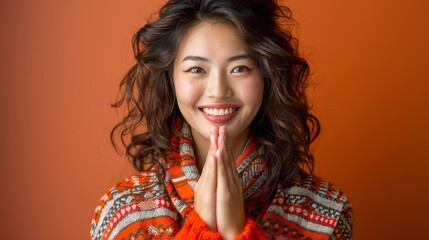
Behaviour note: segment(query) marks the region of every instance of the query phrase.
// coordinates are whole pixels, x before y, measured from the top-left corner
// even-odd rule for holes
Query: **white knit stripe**
[[[114,204],[116,200],[122,198],[122,197],[130,194],[130,191],[128,190],[123,192],[122,192],[115,195],[111,200],[107,201],[105,205],[100,214],[99,220],[95,229],[94,232],[97,236],[97,239],[103,233],[107,225],[102,226],[104,221],[106,218],[107,213],[108,214],[110,209],[115,206]],[[125,202],[128,204],[129,203],[134,199],[133,197],[129,196],[126,200]]]
[[[329,182],[323,179],[322,179],[320,183],[319,190],[318,192],[324,195],[327,193],[329,185]]]
[[[253,196],[256,192],[260,190],[262,186],[265,182],[266,176],[265,177],[266,172],[263,172],[258,178],[247,191],[246,190],[243,194],[244,201],[245,200]]]
[[[297,215],[289,214],[284,211],[283,208],[277,205],[272,205],[268,208],[267,212],[269,212],[274,213],[291,222],[295,223],[300,226],[305,226],[305,229],[307,229],[311,231],[316,232],[327,234],[332,234],[332,233],[334,229],[331,227],[322,225],[309,221],[304,218]]]
[[[189,155],[194,156],[194,152],[193,149],[191,145],[187,143],[183,143],[181,144],[180,145],[180,149],[179,151],[181,155],[184,154],[191,154]]]
[[[190,165],[186,165],[182,167],[182,169],[186,179],[188,180],[188,184],[193,188],[191,189],[195,189],[195,186],[197,182],[200,177],[200,173],[198,171],[197,167],[194,165],[188,166]]]
[[[153,218],[164,217],[169,217],[173,219],[174,221],[178,221],[178,213],[170,210],[166,208],[157,208],[153,209],[144,211],[137,211],[126,215],[113,229],[108,239],[113,240],[119,232],[121,232],[124,228],[133,223],[141,220],[145,220]]]
[[[255,162],[259,160],[262,162],[265,161],[261,158],[263,155],[264,151],[264,147],[262,146],[258,146],[250,152],[237,167],[237,170],[239,174],[240,174],[250,166],[251,166],[252,162]],[[250,142],[250,139],[249,140]]]
[[[174,201],[172,201],[175,207],[178,211],[178,212],[182,212],[187,206],[184,201],[177,199],[171,199]]]
[[[184,176],[176,178],[172,178],[172,182],[175,182],[173,183],[181,181],[188,179]]]
[[[331,196],[331,197],[335,199],[339,196],[340,192],[341,191],[337,188],[336,188],[332,191]]]
[[[338,210],[336,211],[341,211],[343,207],[343,204],[339,202],[336,202],[331,199],[327,199],[319,195],[315,192],[310,190],[309,189],[298,186],[292,186],[292,187],[285,189],[282,190],[283,194],[288,195],[295,195],[304,196],[312,199],[319,204],[331,209]]]

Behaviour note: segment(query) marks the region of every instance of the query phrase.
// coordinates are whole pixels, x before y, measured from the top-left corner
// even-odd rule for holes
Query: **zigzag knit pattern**
[[[172,145],[177,147],[178,151],[170,153],[164,163],[166,167],[166,176],[162,183],[154,184],[157,169],[127,178],[117,183],[102,197],[96,210],[91,225],[91,240],[125,239],[222,239],[218,233],[210,231],[207,226],[193,209],[194,189],[200,175],[195,162],[189,126],[184,121],[181,131],[185,137],[181,138],[172,136]],[[279,187],[274,197],[261,208],[253,209],[254,198],[262,189],[265,179],[264,147],[254,139],[250,139],[236,164],[239,175],[242,181],[246,212],[258,213],[253,219],[247,215],[245,229],[236,239],[303,239],[307,240],[318,239],[351,239],[352,225],[352,208],[346,197],[335,185],[317,177],[304,174],[299,176],[285,188]]]

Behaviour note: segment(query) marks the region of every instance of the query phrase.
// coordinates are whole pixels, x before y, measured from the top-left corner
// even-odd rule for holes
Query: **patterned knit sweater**
[[[114,185],[101,199],[97,208],[91,224],[91,240],[120,239],[221,239],[220,234],[211,232],[193,209],[194,189],[200,174],[196,166],[189,129],[187,125],[183,124],[182,131],[187,137],[183,138],[173,137],[172,142],[173,146],[177,146],[178,151],[169,155],[165,161],[166,171],[164,182],[155,184],[157,169],[139,174],[123,180]],[[337,187],[330,183],[315,176],[307,175],[303,173],[286,187],[278,187],[274,197],[256,209],[255,203],[264,183],[266,174],[264,157],[264,148],[255,139],[250,139],[236,164],[238,173],[242,181],[247,219],[245,229],[236,239],[303,239],[307,240],[316,239],[351,239],[352,225],[352,209],[347,199]]]

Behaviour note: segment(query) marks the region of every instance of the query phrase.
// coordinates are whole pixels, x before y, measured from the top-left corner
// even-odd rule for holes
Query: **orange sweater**
[[[221,235],[216,232],[212,232],[205,223],[199,216],[196,211],[192,211],[189,215],[185,224],[178,233],[174,237],[175,240],[184,239],[194,239],[209,240],[213,239],[214,240],[221,240]],[[251,218],[247,218],[246,221],[245,227],[242,233],[234,239],[240,240],[255,239],[262,239],[260,240],[267,239],[264,233],[261,229]]]
[[[161,182],[155,183],[157,169],[130,177],[119,182],[114,186],[102,197],[96,210],[91,226],[91,236],[92,240],[122,239],[220,239],[220,235],[209,230],[207,226],[193,209],[194,188],[200,176],[194,159],[189,127],[185,123],[182,128],[183,138],[173,137],[172,142],[173,146],[177,146],[178,152],[171,153],[163,163],[166,170],[165,179]],[[247,217],[245,229],[236,239],[262,239],[266,238],[275,239],[351,239],[352,223],[351,224],[352,210],[348,200],[336,186],[320,178],[302,173],[286,187],[278,186],[274,197],[265,203],[263,207],[256,208],[253,203],[262,201],[256,197],[262,189],[266,176],[264,156],[264,147],[256,140],[250,139],[236,164],[238,173],[242,180],[245,209]]]

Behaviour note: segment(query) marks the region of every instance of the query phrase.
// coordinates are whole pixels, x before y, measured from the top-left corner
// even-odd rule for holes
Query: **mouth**
[[[235,116],[239,109],[239,107],[235,105],[225,105],[221,106],[217,105],[219,106],[203,106],[199,107],[199,109],[202,113],[203,116],[209,121],[215,123],[221,123],[219,124],[225,123],[229,121]]]
[[[201,108],[201,112],[202,111],[206,114],[212,116],[225,116],[233,113],[239,109],[237,108]]]

